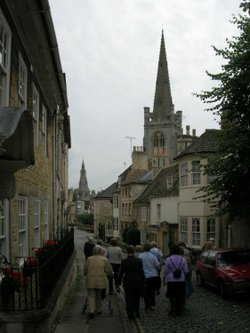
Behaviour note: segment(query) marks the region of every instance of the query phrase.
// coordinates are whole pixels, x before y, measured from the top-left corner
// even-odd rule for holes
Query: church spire
[[[82,164],[80,174],[79,186],[78,190],[79,198],[82,200],[89,200],[90,192],[88,185],[86,171],[85,167],[84,160],[82,160]]]
[[[154,102],[153,112],[157,118],[163,119],[173,114],[174,110],[174,106],[172,100],[170,85],[169,75],[168,70],[168,66],[165,47],[164,34],[162,29],[161,43],[159,59],[158,64],[158,71],[157,76],[155,93]]]

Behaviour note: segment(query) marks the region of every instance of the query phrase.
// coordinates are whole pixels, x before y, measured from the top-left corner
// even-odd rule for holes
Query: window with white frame
[[[185,163],[180,164],[180,174],[181,186],[187,186],[188,184],[188,164],[187,162]]]
[[[180,241],[184,242],[186,245],[188,241],[188,218],[186,217],[181,217],[180,220]]]
[[[147,208],[145,207],[141,207],[140,210],[140,218],[142,222],[147,222]]]
[[[44,223],[45,239],[48,240],[49,238],[49,231],[48,216],[48,200],[44,200]]]
[[[210,240],[208,239],[213,238],[215,239],[216,237],[215,238],[216,232],[216,226],[215,219],[214,217],[210,217],[207,219],[206,232],[206,240]]]
[[[200,246],[200,219],[198,218],[192,218],[192,245],[195,246]]]
[[[119,231],[119,227],[118,218],[114,218],[114,219],[113,223],[114,221],[113,225],[114,225],[113,229],[117,231],[118,229]]]
[[[11,31],[5,19],[1,10],[0,8],[0,106],[8,106],[9,102],[9,93],[10,71],[10,66],[11,46]]]
[[[33,83],[32,96],[32,108],[34,127],[33,125],[34,131],[34,142],[35,146],[38,146],[39,140],[39,94],[34,84]]]
[[[27,68],[22,57],[20,53],[19,54],[19,67],[18,86],[19,104],[21,106],[27,107]]]
[[[0,253],[6,256],[7,256],[7,237],[6,232],[7,234],[8,216],[8,211],[9,203],[7,199],[3,200],[0,200]]]
[[[40,247],[40,201],[39,199],[35,199],[34,202],[34,247]]]
[[[19,245],[18,243],[19,249],[19,256],[22,257],[27,255],[28,246],[27,241],[27,235],[28,215],[28,202],[27,198],[21,196],[18,200],[18,212],[17,210],[18,218],[18,223],[19,241]]]
[[[46,157],[47,155],[47,111],[44,105],[42,107],[42,124],[41,128],[42,142],[43,147],[45,155]]]
[[[201,181],[201,176],[200,165],[200,161],[196,160],[198,161],[193,161],[192,164],[192,184],[195,185],[200,185]]]
[[[62,174],[62,162],[63,158],[62,151],[62,141],[63,133],[62,128],[59,127],[57,130],[57,136],[56,153],[56,170],[58,174]]]

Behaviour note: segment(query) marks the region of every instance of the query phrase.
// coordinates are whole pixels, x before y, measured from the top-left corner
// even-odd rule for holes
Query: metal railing
[[[24,258],[24,266],[20,268],[15,267],[6,262],[2,262],[0,265],[0,311],[4,311],[8,312],[13,311],[27,311],[44,308],[48,302],[61,276],[66,265],[74,251],[74,231],[73,228],[65,234],[64,238],[56,242],[52,242],[46,245],[38,251],[36,251],[36,256]]]

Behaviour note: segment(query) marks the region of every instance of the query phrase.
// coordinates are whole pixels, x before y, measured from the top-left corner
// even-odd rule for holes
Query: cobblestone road
[[[169,301],[165,296],[166,288],[164,285],[161,290],[161,295],[157,296],[157,304],[155,310],[149,313],[144,313],[144,304],[141,302],[141,313],[140,324],[141,328],[140,332],[147,333],[213,333],[243,333],[250,332],[250,296],[246,297],[235,297],[224,300],[217,293],[215,289],[207,287],[203,288],[197,287],[194,280],[194,292],[191,297],[187,300],[185,312],[182,316],[174,317],[168,317],[169,305]],[[134,333],[138,332],[136,324],[126,319],[129,333]]]

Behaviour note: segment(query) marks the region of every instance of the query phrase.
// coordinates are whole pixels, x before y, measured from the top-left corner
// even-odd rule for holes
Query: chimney
[[[188,124],[186,127],[186,135],[190,135],[190,126]]]
[[[193,129],[192,132],[193,137],[196,137],[196,129]]]

